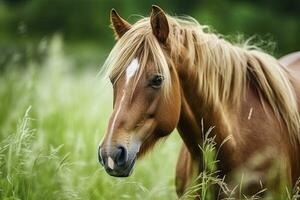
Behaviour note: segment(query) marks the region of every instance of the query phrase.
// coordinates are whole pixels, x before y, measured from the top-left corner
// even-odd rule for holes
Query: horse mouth
[[[105,167],[106,172],[111,176],[116,177],[129,177],[132,173],[134,169],[135,161],[136,163],[136,158],[134,158],[130,163],[121,168],[122,167],[119,167],[113,170],[111,168],[107,167]]]

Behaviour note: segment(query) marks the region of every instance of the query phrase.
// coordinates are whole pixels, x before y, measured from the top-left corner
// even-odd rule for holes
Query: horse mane
[[[178,18],[167,16],[170,30],[168,41],[170,44],[170,55],[174,64],[180,60],[179,56],[184,46],[186,50],[184,58],[187,58],[186,67],[196,72],[198,84],[198,89],[204,98],[204,102],[212,105],[233,103],[231,104],[240,103],[245,94],[247,84],[252,83],[262,100],[263,99],[270,105],[276,117],[283,120],[288,130],[290,139],[293,145],[300,144],[300,119],[298,111],[297,101],[294,90],[289,79],[289,73],[276,59],[253,45],[252,46],[245,43],[234,45],[226,40],[221,36],[211,32],[207,26],[200,25],[197,21],[190,17]],[[171,80],[168,63],[164,50],[152,33],[152,31],[149,18],[143,18],[134,24],[117,42],[104,64],[108,76],[115,82],[119,79],[126,69],[129,64],[135,57],[139,57],[140,68],[134,79],[134,85],[135,87],[142,73],[146,66],[147,61],[151,58],[160,73],[164,76],[165,82],[163,89],[165,95],[167,95],[171,86]]]

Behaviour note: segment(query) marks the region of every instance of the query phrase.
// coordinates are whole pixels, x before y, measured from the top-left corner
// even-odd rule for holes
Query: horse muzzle
[[[104,167],[106,172],[110,175],[116,177],[127,177],[131,175],[132,174],[138,151],[134,150],[130,150],[130,151],[125,147],[121,145],[116,145],[118,146],[110,147],[101,147],[100,145],[98,152],[98,157],[100,164]]]

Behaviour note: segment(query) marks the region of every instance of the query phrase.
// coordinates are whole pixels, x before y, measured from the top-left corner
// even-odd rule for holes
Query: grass
[[[1,101],[0,114],[0,199],[7,200],[27,199],[31,200],[50,199],[109,199],[160,199],[164,200],[177,198],[175,191],[175,167],[181,141],[177,133],[173,133],[166,141],[162,142],[144,159],[136,163],[136,167],[132,176],[128,178],[115,178],[108,176],[98,162],[97,155],[98,145],[105,131],[112,108],[112,91],[108,81],[101,79],[98,75],[99,70],[97,62],[87,62],[76,58],[83,49],[78,50],[75,57],[71,54],[64,54],[61,37],[55,37],[48,46],[46,56],[43,62],[37,62],[33,60],[26,67],[11,61],[5,70],[1,71],[0,80],[0,97]],[[214,199],[214,186],[220,186],[222,192],[228,194],[228,199],[235,199],[222,178],[217,176],[216,161],[217,150],[213,138],[209,136],[214,129],[210,129],[204,136],[205,140],[201,148],[204,157],[203,162],[203,171],[197,178],[197,182],[191,186],[182,199],[194,198],[197,190],[203,199]],[[285,195],[274,199],[288,199],[295,200],[300,198],[300,188],[295,188],[292,194]],[[244,197],[239,190],[242,199],[257,199],[257,197]],[[76,71],[74,66],[80,67]]]

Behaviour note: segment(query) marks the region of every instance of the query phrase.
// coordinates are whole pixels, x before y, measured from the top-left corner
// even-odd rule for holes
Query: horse
[[[249,195],[258,192],[263,187],[276,190],[281,183],[291,187],[296,184],[300,174],[300,66],[289,68],[273,57],[257,47],[247,43],[233,44],[219,35],[210,31],[208,27],[200,24],[191,17],[175,17],[167,15],[160,7],[153,5],[150,17],[142,18],[132,25],[124,19],[112,8],[110,16],[111,24],[117,41],[107,58],[103,67],[113,86],[113,111],[110,117],[107,130],[98,149],[98,158],[100,163],[109,175],[117,177],[127,177],[131,175],[136,161],[152,149],[157,142],[171,134],[174,129],[178,130],[183,142],[176,169],[176,189],[178,196],[182,196],[203,170],[204,155],[201,147],[207,138],[213,138],[217,149],[217,168],[219,177],[224,177],[225,182],[233,188],[241,182],[241,177],[246,177],[250,179],[244,192]],[[289,58],[282,63],[296,63]],[[214,127],[207,137],[202,134],[208,131]]]

